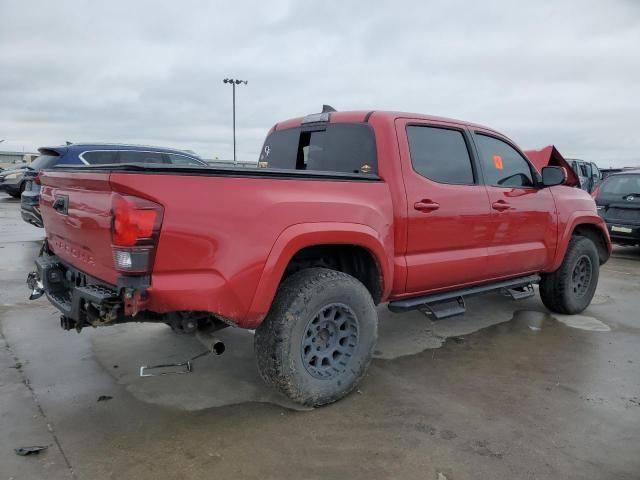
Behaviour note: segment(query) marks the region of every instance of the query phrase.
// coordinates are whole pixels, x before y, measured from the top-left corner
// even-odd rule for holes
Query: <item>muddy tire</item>
[[[575,235],[570,241],[563,262],[559,269],[552,273],[543,275],[539,289],[541,298],[545,306],[553,312],[564,314],[576,314],[582,312],[590,303],[594,295],[597,286],[599,275],[599,258],[596,246],[590,239]]]
[[[295,402],[308,406],[319,406],[337,401],[352,391],[364,375],[370,362],[377,338],[377,312],[371,296],[363,284],[350,275],[323,268],[311,268],[297,272],[286,279],[280,287],[269,314],[256,331],[254,344],[259,371],[265,381]]]

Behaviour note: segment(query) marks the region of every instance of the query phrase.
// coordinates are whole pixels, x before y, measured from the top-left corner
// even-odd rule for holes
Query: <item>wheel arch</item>
[[[611,252],[611,244],[606,224],[603,219],[589,211],[575,211],[567,222],[560,238],[558,246],[552,267],[549,271],[554,271],[558,269],[562,263],[570,241],[573,236],[577,235],[586,237],[593,241],[598,251],[599,259],[601,264],[605,263],[609,259]]]
[[[298,224],[288,227],[277,238],[269,254],[245,321],[249,328],[259,325],[268,312],[280,284],[288,275],[305,267],[304,261],[309,259],[309,267],[324,265],[312,262],[320,255],[335,254],[344,255],[348,252],[354,253],[354,261],[363,262],[364,269],[356,273],[333,264],[335,270],[351,274],[363,282],[372,295],[376,304],[388,297],[393,280],[393,239],[384,242],[373,228],[362,224],[335,222]],[[303,262],[291,269],[292,262]]]

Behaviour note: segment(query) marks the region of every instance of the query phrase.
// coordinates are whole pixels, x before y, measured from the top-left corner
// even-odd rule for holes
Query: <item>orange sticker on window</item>
[[[494,165],[496,169],[501,170],[503,169],[503,161],[501,156],[499,155],[494,155],[493,158]]]

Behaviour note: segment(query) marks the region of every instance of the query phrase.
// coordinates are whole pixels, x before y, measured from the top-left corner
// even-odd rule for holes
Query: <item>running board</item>
[[[423,307],[427,308],[438,319],[460,314],[464,313],[465,309],[464,304],[464,297],[486,293],[498,290],[506,291],[509,296],[514,299],[526,298],[534,294],[532,284],[539,283],[540,279],[540,275],[531,275],[529,276],[521,277],[462,289],[393,301],[389,303],[388,308],[395,313],[399,313]],[[455,301],[458,305],[444,307],[443,303]],[[436,314],[439,310],[440,316]]]
[[[433,303],[428,303],[421,306],[426,312],[434,317],[434,320],[439,320],[464,314],[466,311],[466,305],[463,297],[460,296],[453,300],[449,300]]]

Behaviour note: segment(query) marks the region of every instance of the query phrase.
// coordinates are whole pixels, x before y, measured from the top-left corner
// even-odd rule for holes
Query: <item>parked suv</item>
[[[624,245],[640,245],[640,169],[612,174],[606,178],[594,193],[599,214],[605,219],[612,240],[616,243]]]
[[[63,146],[39,148],[40,156],[31,165],[25,169],[21,177],[21,214],[24,221],[38,227],[43,226],[39,208],[40,192],[37,176],[40,170],[61,166],[133,163],[150,163],[197,166],[207,166],[206,162],[195,155],[180,150],[158,147],[112,144],[72,144]]]
[[[316,406],[332,402],[348,394],[366,373],[378,336],[376,304],[387,302],[393,312],[426,308],[437,320],[464,313],[466,296],[499,290],[516,299],[530,297],[537,282],[542,300],[551,311],[572,315],[588,307],[597,285],[600,264],[607,261],[611,249],[607,228],[588,192],[562,185],[566,179],[565,169],[551,165],[538,172],[514,142],[492,129],[467,122],[415,114],[375,111],[337,112],[325,107],[324,112],[280,122],[271,129],[261,150],[257,168],[222,168],[152,164],[89,165],[80,169],[43,172],[41,207],[48,240],[28,281],[34,298],[44,293],[61,312],[61,327],[80,331],[84,326],[104,326],[133,321],[166,322],[183,331],[214,330],[227,326],[255,329],[255,350],[260,374],[270,384],[296,402]]]

